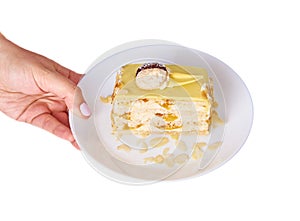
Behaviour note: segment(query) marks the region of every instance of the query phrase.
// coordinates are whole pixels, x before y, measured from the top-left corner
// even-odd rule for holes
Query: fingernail
[[[91,115],[91,112],[87,104],[86,103],[82,103],[80,106],[80,110],[82,114],[83,115],[87,117]]]

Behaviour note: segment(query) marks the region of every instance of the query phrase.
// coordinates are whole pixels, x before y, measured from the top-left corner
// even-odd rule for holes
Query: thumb
[[[80,88],[76,86],[74,95],[73,100],[73,106],[72,104],[70,110],[73,111],[74,114],[83,118],[87,118],[91,115],[91,111],[88,105],[84,99],[82,93],[81,89]]]
[[[83,118],[88,118],[91,114],[90,108],[84,99],[82,92],[80,88],[76,86],[76,84],[63,75],[59,73],[55,72],[47,72],[49,73],[45,74],[44,79],[42,79],[40,87],[45,91],[52,93],[56,95],[64,100],[69,110],[70,110],[76,115]]]

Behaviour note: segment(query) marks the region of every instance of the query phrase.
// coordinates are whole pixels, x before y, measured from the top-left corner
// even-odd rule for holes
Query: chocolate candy
[[[140,67],[137,69],[136,76],[137,76],[139,72],[143,70],[148,69],[158,68],[163,70],[167,72],[167,70],[166,66],[162,65],[164,64],[154,63],[146,63],[144,64]]]

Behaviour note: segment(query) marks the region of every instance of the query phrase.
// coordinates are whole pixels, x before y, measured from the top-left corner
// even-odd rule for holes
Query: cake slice
[[[212,83],[205,69],[197,67],[168,64],[164,65],[156,63],[148,63],[146,64],[129,64],[122,67],[116,77],[116,81],[112,97],[112,104],[111,119],[113,132],[120,133],[132,132],[139,135],[146,136],[155,133],[176,132],[187,133],[191,133],[195,132],[202,135],[209,134],[213,100],[213,90]]]

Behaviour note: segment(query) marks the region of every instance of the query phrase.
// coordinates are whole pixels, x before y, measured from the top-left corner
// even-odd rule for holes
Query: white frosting
[[[151,69],[146,69],[142,70],[137,74],[136,79],[136,83],[139,88],[146,90],[160,89],[162,90],[167,87],[167,86],[169,79],[169,75],[166,71],[159,68],[149,68]]]

